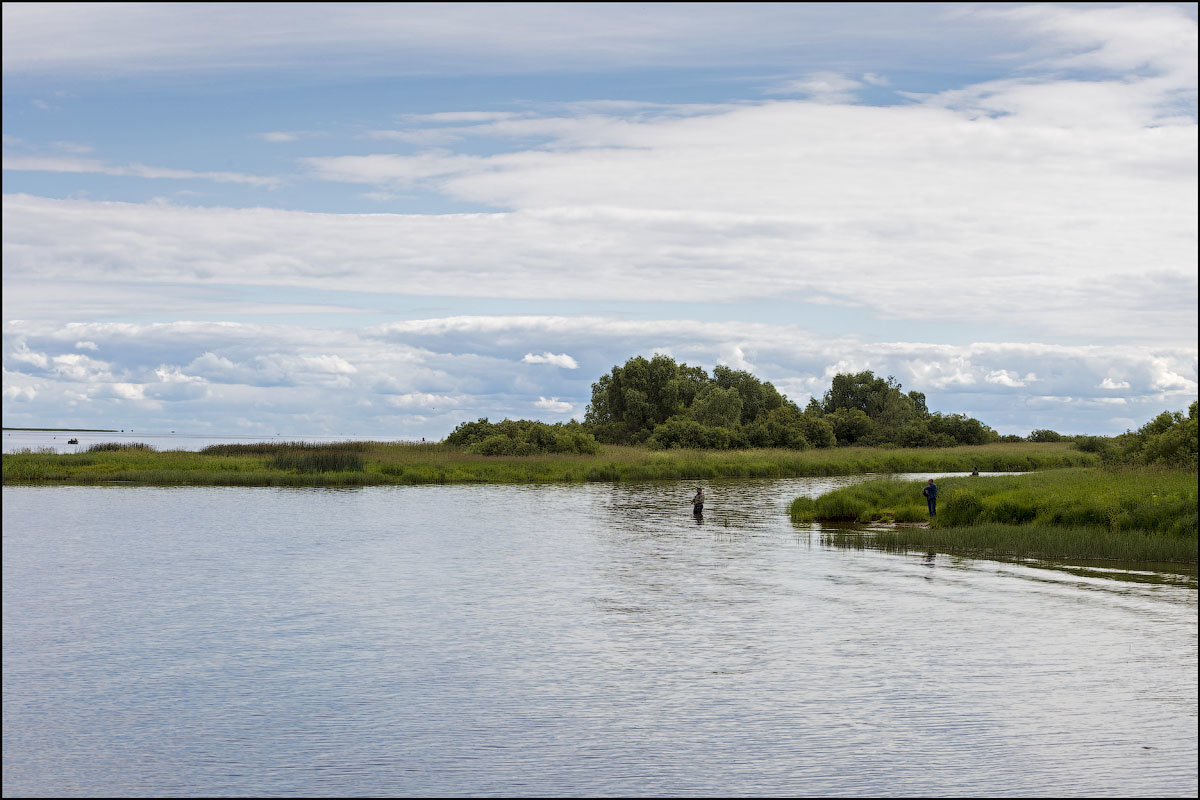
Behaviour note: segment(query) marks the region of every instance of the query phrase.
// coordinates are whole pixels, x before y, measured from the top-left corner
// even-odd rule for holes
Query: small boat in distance
[[[76,438],[72,438],[67,441],[68,444],[78,444],[79,440]]]

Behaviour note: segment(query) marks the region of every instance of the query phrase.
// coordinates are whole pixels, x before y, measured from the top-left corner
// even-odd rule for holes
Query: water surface
[[[1195,579],[1114,568],[1062,567],[824,547],[820,528],[789,523],[787,502],[862,478],[705,481],[706,517],[694,521],[688,504],[696,482],[551,486],[420,486],[335,490],[238,488],[3,487],[3,788],[5,795],[435,795],[595,795],[1194,796],[1197,790],[1197,596]]]

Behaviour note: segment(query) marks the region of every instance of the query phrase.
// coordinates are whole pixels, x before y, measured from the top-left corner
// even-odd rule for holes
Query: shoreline
[[[100,485],[118,481],[157,486],[319,486],[334,487],[468,483],[543,484],[646,480],[821,477],[840,475],[969,472],[976,467],[982,471],[1009,473],[1095,465],[1099,458],[1062,443],[1004,443],[948,448],[833,448],[798,451],[775,449],[731,450],[652,450],[642,447],[603,445],[596,454],[549,454],[518,456],[483,456],[439,443],[346,442],[331,444],[283,443],[209,448],[199,451],[158,451],[146,446],[116,446],[68,454],[29,452],[3,453],[3,484],[68,485]]]

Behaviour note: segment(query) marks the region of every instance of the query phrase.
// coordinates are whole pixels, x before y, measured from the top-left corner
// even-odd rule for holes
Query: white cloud
[[[816,101],[823,102],[848,102],[854,98],[854,92],[864,86],[863,82],[842,74],[830,72],[810,74],[803,78],[789,80],[768,88],[764,93],[780,95],[805,95]]]
[[[907,59],[914,40],[927,50],[921,63],[964,61],[971,63],[993,54],[999,45],[937,8],[880,6],[872,11],[872,31],[864,31],[859,10],[815,4],[698,5],[646,4],[476,5],[454,4],[363,5],[359,4],[226,4],[206,7],[186,4],[9,4],[3,6],[3,68],[6,75],[99,75],[107,79],[182,73],[238,74],[254,70],[317,71],[324,75],[462,74],[571,71],[594,67],[698,66],[781,63],[794,67],[847,57],[846,42],[866,38],[876,59],[883,53]],[[984,55],[975,51],[983,42],[989,49]]]
[[[547,351],[540,355],[536,355],[532,353],[526,353],[522,359],[523,363],[540,364],[549,364],[571,370],[578,369],[578,364],[576,360],[567,354],[555,354]]]
[[[559,401],[557,397],[548,399],[543,396],[539,396],[539,400],[532,404],[538,408],[558,414],[563,414],[572,412],[574,408],[572,403],[563,401]]]
[[[25,295],[23,306],[61,315],[61,298],[23,289],[26,284],[73,286],[85,264],[89,281],[132,280],[145,283],[305,286],[316,289],[376,293],[381,286],[403,287],[410,294],[538,299],[730,301],[782,295],[849,306],[865,305],[888,317],[925,318],[932,286],[939,320],[985,324],[1015,324],[1043,337],[1065,335],[1183,342],[1194,339],[1196,317],[1194,259],[1194,191],[1187,197],[1177,172],[1144,186],[1098,185],[1080,195],[1123,198],[1111,209],[1087,213],[1075,196],[1062,195],[1062,207],[963,214],[975,197],[958,197],[959,209],[918,222],[917,209],[903,197],[866,200],[858,223],[833,212],[843,201],[828,195],[829,208],[781,214],[625,209],[614,207],[559,208],[499,214],[419,215],[334,215],[260,209],[197,208],[45,199],[12,194],[4,198],[6,293]],[[96,293],[89,288],[78,300],[91,304]]]
[[[4,383],[14,397],[36,397],[42,412],[100,427],[126,402],[135,404],[147,425],[156,418],[168,430],[182,414],[217,428],[253,407],[261,429],[295,428],[298,419],[307,420],[305,433],[441,436],[467,418],[529,417],[530,409],[553,416],[575,412],[589,402],[592,381],[633,355],[664,351],[681,361],[710,369],[735,354],[799,403],[825,392],[833,374],[871,369],[879,376],[894,375],[907,389],[925,392],[934,411],[970,413],[1007,432],[1025,433],[1036,427],[1097,433],[1119,432],[1127,426],[1110,422],[1109,412],[1120,406],[1120,417],[1150,417],[1166,408],[1184,408],[1196,391],[1195,347],[1172,350],[1125,345],[1108,347],[986,342],[966,346],[819,336],[792,325],[529,315],[460,317],[407,321],[358,330],[233,323],[95,323],[63,325],[10,321],[5,328]],[[512,365],[549,338],[562,344],[579,368],[514,372]],[[102,362],[71,351],[80,340],[94,341],[107,357]],[[1108,374],[1125,375],[1129,389],[1098,388]],[[87,413],[88,400],[104,403]],[[1039,380],[1036,394],[1026,385],[1031,380]],[[1100,403],[1104,399],[1124,399],[1124,404]]]
[[[75,343],[75,348],[81,350],[97,351],[99,348],[94,342],[82,340]]]
[[[19,157],[4,157],[2,169],[14,171],[41,171],[71,173],[95,173],[122,176],[131,176],[155,179],[198,179],[219,182],[271,187],[281,183],[278,178],[223,171],[196,171],[157,167],[136,163],[124,165],[111,164],[95,159],[64,157],[23,156]]]
[[[1026,384],[1022,381],[1018,375],[1008,370],[1001,369],[989,372],[985,379],[987,382],[1010,387],[1024,387]]]
[[[1126,389],[1130,388],[1130,382],[1122,380],[1118,381],[1107,376],[1106,375],[1098,386],[1098,388],[1114,390]]]
[[[400,409],[436,410],[440,407],[445,410],[451,410],[462,407],[469,402],[466,398],[460,396],[442,395],[432,393],[413,392],[387,397],[385,401],[387,405]]]
[[[3,389],[3,396],[5,401],[18,402],[31,402],[36,398],[38,393],[36,388],[31,385],[8,385],[8,374],[6,370],[5,377],[5,385]]]

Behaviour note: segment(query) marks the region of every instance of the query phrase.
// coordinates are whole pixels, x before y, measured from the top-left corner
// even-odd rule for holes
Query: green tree
[[[856,374],[836,374],[831,382],[831,389],[824,395],[823,409],[827,414],[842,409],[858,409],[871,418],[877,417],[883,409],[891,392],[899,393],[901,387],[891,375],[887,379],[877,378],[870,369]]]
[[[622,366],[614,366],[608,375],[602,376],[592,385],[592,398],[587,408],[585,419],[601,440],[622,443],[643,441],[657,425],[684,410],[694,399],[699,390],[708,381],[703,369],[678,364],[668,356],[660,354],[648,360],[640,356],[632,357]]]
[[[705,426],[733,429],[739,426],[743,418],[743,398],[735,388],[724,388],[710,383],[699,391],[691,408],[691,417]]]
[[[723,365],[717,365],[713,371],[713,381],[719,388],[736,390],[741,399],[741,424],[747,424],[784,405],[785,399],[771,383],[760,380],[749,372],[735,370]]]
[[[858,408],[840,408],[835,411],[825,415],[825,420],[831,423],[838,445],[848,445],[856,443],[866,438],[871,431],[872,425],[870,418],[865,412]]]

